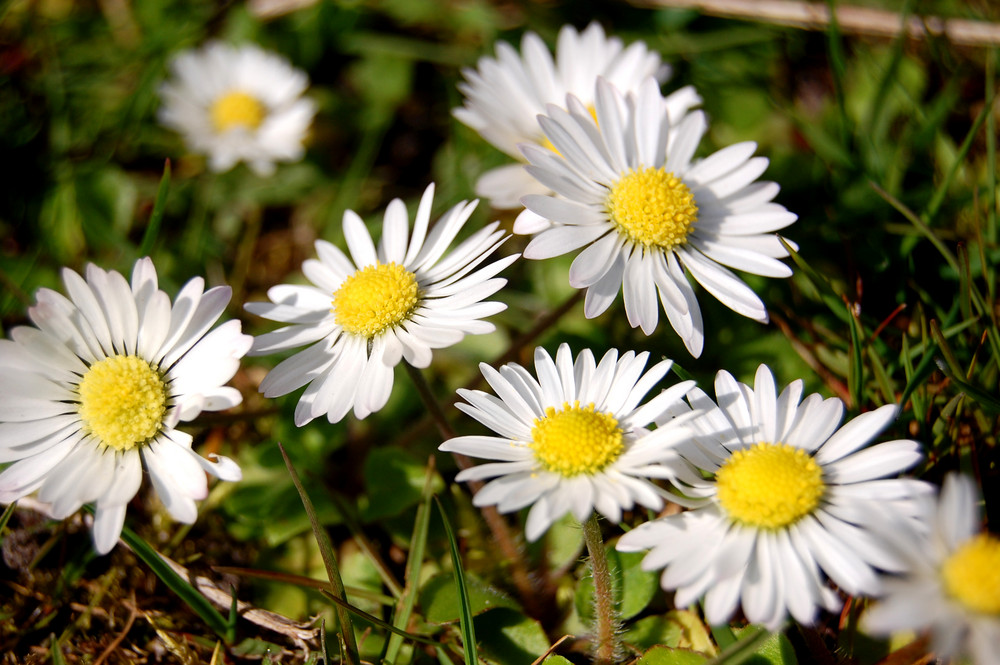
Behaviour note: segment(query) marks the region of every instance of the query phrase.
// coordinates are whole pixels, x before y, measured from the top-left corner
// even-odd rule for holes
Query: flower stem
[[[594,645],[595,663],[599,665],[612,665],[617,662],[619,651],[618,636],[619,622],[615,606],[611,575],[600,527],[596,513],[592,513],[583,525],[584,538],[588,549],[594,585],[595,604],[594,608],[596,637]]]
[[[484,519],[504,557],[510,562],[512,579],[526,611],[533,617],[540,618],[551,614],[547,601],[549,586],[547,579],[541,583],[532,580],[523,552],[517,545],[507,522],[494,506],[485,506],[481,508]],[[427,382],[420,370],[404,362],[405,367],[439,431],[444,439],[454,438],[456,434]],[[471,459],[464,455],[453,453],[453,457],[461,470],[473,466]],[[481,481],[470,481],[468,484],[474,496],[485,484]]]

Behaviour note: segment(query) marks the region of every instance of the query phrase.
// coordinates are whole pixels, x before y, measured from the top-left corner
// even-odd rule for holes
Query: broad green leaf
[[[360,516],[362,521],[369,522],[396,515],[419,503],[422,498],[426,475],[426,460],[420,460],[399,448],[375,448],[370,451],[364,465],[364,474],[367,491],[367,503],[361,505]],[[443,482],[436,476],[430,489],[432,493],[438,493],[443,487]]]
[[[480,641],[481,656],[485,656],[487,660],[502,665],[517,663],[530,663],[547,651],[550,644],[544,631],[538,622],[523,615],[518,611],[507,608],[496,608],[474,618],[476,633]]]
[[[686,610],[673,610],[663,614],[646,617],[637,621],[628,628],[623,635],[624,641],[640,649],[646,649],[659,645],[695,650],[710,655],[714,655],[715,649],[708,630],[697,614]]]
[[[791,643],[783,633],[777,632],[772,634],[760,644],[753,656],[744,662],[753,665],[798,665],[794,649]],[[754,629],[753,625],[734,630],[739,637],[749,635]]]
[[[458,621],[460,617],[460,604],[451,573],[442,573],[427,580],[420,592],[419,602],[425,620],[432,623],[447,623]],[[504,593],[490,586],[474,574],[465,572],[466,588],[472,613],[477,614],[499,607],[518,609],[517,603]]]
[[[705,655],[695,651],[664,646],[657,646],[649,650],[637,661],[636,665],[700,665],[706,662],[707,658]]]
[[[626,620],[636,615],[646,607],[659,590],[657,573],[642,570],[641,564],[646,552],[630,553],[619,552],[612,547],[606,547],[608,562],[611,573],[615,604],[621,619]],[[578,582],[575,598],[577,613],[584,622],[589,623],[593,621],[594,586],[592,578],[588,576]]]

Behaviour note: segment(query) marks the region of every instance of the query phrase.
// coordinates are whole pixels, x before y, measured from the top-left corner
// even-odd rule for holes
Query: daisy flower
[[[239,321],[229,321],[209,331],[228,304],[232,289],[224,286],[205,290],[202,278],[191,279],[181,290],[172,306],[168,295],[159,289],[153,262],[146,257],[135,263],[130,284],[121,274],[88,264],[84,278],[68,268],[61,273],[69,298],[49,289],[40,289],[28,314],[36,327],[22,326],[10,330],[10,339],[0,340],[0,463],[14,462],[0,474],[0,503],[10,503],[36,491],[39,500],[50,505],[50,516],[61,520],[91,501],[95,504],[93,539],[101,555],[113,549],[123,527],[126,505],[138,491],[145,470],[168,512],[178,521],[193,524],[197,515],[196,501],[207,496],[206,472],[225,480],[239,480],[242,472],[231,459],[211,455],[211,462],[192,451],[192,436],[176,429],[179,422],[191,420],[201,412],[227,409],[242,402],[238,390],[223,385],[235,374],[253,339],[241,333]]]
[[[325,413],[331,423],[339,421],[353,408],[355,416],[362,419],[386,405],[393,383],[393,369],[402,359],[418,369],[429,366],[433,349],[455,345],[467,334],[492,333],[494,325],[481,319],[505,310],[506,304],[486,300],[507,282],[495,276],[519,257],[515,254],[479,267],[506,239],[497,221],[476,232],[449,253],[445,253],[479,202],[461,202],[452,208],[428,231],[434,188],[432,183],[422,195],[411,234],[406,206],[397,198],[385,210],[382,234],[377,249],[362,219],[350,209],[344,213],[343,228],[351,258],[329,242],[318,240],[315,245],[319,260],[306,260],[301,269],[312,285],[278,285],[267,291],[272,303],[257,302],[244,305],[249,312],[290,325],[256,338],[250,355],[262,355],[311,344],[308,348],[279,363],[263,380],[259,389],[268,397],[284,395],[308,384],[295,410],[295,423],[300,426]]]
[[[593,318],[606,310],[621,290],[629,323],[651,335],[658,321],[657,295],[669,321],[694,357],[703,349],[703,325],[698,302],[684,270],[727,307],[745,316],[766,323],[767,311],[755,293],[726,267],[772,277],[788,277],[792,271],[777,259],[788,255],[773,231],[786,227],[798,217],[772,201],[780,188],[774,182],[754,182],[769,163],[765,157],[753,157],[755,142],[737,143],[698,161],[692,157],[707,127],[702,111],[689,112],[675,126],[654,79],[647,79],[636,93],[625,95],[603,78],[597,82],[596,121],[582,101],[570,95],[568,111],[552,104],[538,121],[558,152],[527,144],[520,146],[531,165],[526,169],[557,195],[528,195],[521,199],[528,210],[515,222],[514,233],[534,234],[524,253],[525,258],[545,259],[583,248],[570,267],[569,284],[586,290],[585,315]],[[537,224],[538,216],[548,221],[549,226]]]
[[[888,520],[916,520],[921,516],[920,500],[931,488],[921,481],[891,478],[921,460],[920,444],[903,439],[867,446],[895,418],[898,409],[890,404],[857,417],[838,429],[844,412],[841,401],[812,394],[802,400],[803,381],[794,381],[778,395],[770,369],[762,365],[756,373],[754,388],[736,382],[728,372],[719,372],[715,384],[718,406],[702,390],[693,390],[688,398],[692,407],[704,413],[692,422],[695,438],[678,451],[690,467],[678,470],[677,488],[685,495],[692,510],[641,525],[620,538],[616,549],[629,552],[652,549],[642,562],[644,570],[664,569],[660,580],[664,590],[676,590],[675,605],[685,608],[703,596],[706,619],[713,625],[725,623],[740,604],[748,620],[777,629],[789,613],[799,624],[812,624],[818,608],[834,611],[841,605],[837,595],[825,585],[823,574],[851,595],[874,595],[882,589],[875,570],[899,571],[905,564],[879,537],[880,526]]]
[[[663,463],[674,457],[673,447],[688,436],[683,416],[651,431],[647,426],[674,407],[694,385],[693,380],[675,384],[640,406],[642,399],[669,370],[673,361],[664,360],[642,373],[650,353],[608,351],[598,364],[590,350],[585,350],[574,360],[567,344],[561,344],[554,360],[539,346],[534,355],[537,379],[514,362],[496,370],[484,363],[479,366],[497,396],[474,390],[458,390],[468,404],[458,403],[458,408],[501,436],[464,436],[451,439],[440,446],[440,450],[496,461],[460,471],[458,482],[494,478],[473,496],[475,506],[496,505],[501,512],[512,512],[532,504],[526,523],[526,537],[533,542],[557,520],[569,512],[582,524],[596,510],[612,522],[619,522],[623,512],[638,504],[657,511],[665,505],[662,493],[648,478],[673,478],[672,466]]]
[[[864,620],[865,629],[875,633],[887,635],[900,630],[930,630],[933,647],[938,656],[945,659],[970,656],[977,665],[1000,665],[1000,536],[980,530],[980,518],[975,485],[970,477],[950,473],[945,479],[939,502],[930,520],[930,533],[919,533],[911,529],[890,528],[899,552],[909,563],[905,576],[885,580],[885,598],[871,609]]]
[[[298,161],[303,155],[303,141],[315,114],[315,103],[301,96],[309,84],[307,76],[283,58],[252,45],[234,46],[213,42],[196,51],[189,50],[176,55],[170,64],[173,78],[159,88],[163,104],[159,112],[159,120],[163,125],[180,133],[191,150],[208,156],[211,170],[218,172],[230,170],[238,161],[244,161],[257,175],[266,176],[275,171],[274,161]]]
[[[636,89],[643,80],[653,75],[663,81],[669,74],[669,68],[640,41],[627,47],[616,37],[607,37],[599,24],[593,22],[582,33],[567,25],[559,31],[555,61],[541,38],[533,32],[526,32],[522,39],[520,56],[510,44],[498,42],[495,57],[482,57],[477,64],[477,69],[462,69],[466,81],[458,85],[465,98],[464,106],[453,110],[454,116],[496,147],[519,162],[485,172],[476,183],[476,195],[489,199],[496,208],[518,208],[520,196],[532,193],[548,193],[548,189],[525,172],[518,144],[527,143],[553,148],[538,125],[537,116],[545,112],[547,103],[564,105],[568,93],[574,94],[589,108],[593,109],[595,81],[601,75],[626,92]],[[690,85],[671,97],[670,110],[677,119],[688,109],[701,101]]]

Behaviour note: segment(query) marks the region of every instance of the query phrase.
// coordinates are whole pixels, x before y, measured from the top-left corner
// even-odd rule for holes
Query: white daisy
[[[702,111],[689,112],[674,126],[656,82],[648,78],[637,93],[625,95],[603,78],[597,82],[596,121],[582,101],[570,96],[568,111],[551,104],[539,122],[558,152],[527,144],[520,146],[531,165],[526,169],[558,196],[528,195],[521,200],[528,210],[515,222],[514,233],[535,234],[524,253],[526,258],[545,259],[585,247],[570,266],[569,281],[575,288],[586,288],[585,315],[593,318],[606,310],[622,289],[629,323],[651,335],[658,321],[657,294],[670,323],[693,355],[700,355],[703,345],[703,327],[699,305],[684,270],[728,307],[745,316],[767,322],[766,308],[754,292],[725,266],[764,276],[787,277],[792,271],[777,259],[788,255],[773,231],[789,225],[798,217],[772,201],[780,188],[774,182],[753,182],[769,164],[765,157],[751,157],[757,145],[751,141],[732,145],[698,161],[692,157],[707,127]],[[548,220],[551,226],[538,225],[538,216]]]
[[[309,84],[307,76],[282,57],[252,45],[234,46],[213,42],[198,50],[189,50],[176,55],[170,64],[174,78],[160,87],[163,104],[159,112],[159,122],[181,134],[191,150],[208,156],[211,170],[219,172],[228,170],[242,160],[258,175],[265,176],[275,172],[274,161],[298,161],[304,153],[303,141],[315,114],[315,103],[301,96]]]
[[[548,189],[525,172],[518,145],[526,142],[552,148],[535,119],[545,111],[547,103],[564,105],[567,93],[575,94],[588,108],[593,108],[595,82],[601,75],[625,91],[636,90],[644,79],[653,75],[662,81],[669,76],[669,68],[640,41],[626,47],[619,38],[607,37],[599,24],[593,22],[581,33],[566,24],[559,32],[555,60],[541,38],[533,32],[524,33],[520,56],[510,44],[498,42],[495,57],[482,57],[477,64],[477,69],[462,69],[466,81],[457,86],[466,98],[463,106],[453,110],[454,116],[496,147],[519,162],[485,172],[476,183],[476,195],[490,199],[492,205],[499,208],[517,208],[521,196],[532,193],[548,193]],[[690,85],[670,97],[670,110],[676,121],[687,109],[702,101]]]
[[[736,382],[728,372],[719,372],[715,384],[718,407],[702,390],[693,390],[688,398],[692,407],[705,414],[692,421],[695,439],[678,451],[691,467],[678,469],[677,485],[695,509],[647,523],[622,536],[616,547],[622,551],[652,550],[643,561],[644,570],[664,569],[660,582],[665,590],[676,590],[675,605],[685,608],[704,595],[706,619],[712,624],[724,624],[740,604],[748,620],[777,629],[789,613],[800,624],[812,624],[818,608],[836,611],[841,601],[822,579],[824,574],[850,595],[873,595],[881,589],[875,569],[899,571],[905,563],[879,539],[879,527],[887,520],[916,520],[920,515],[920,496],[930,492],[930,486],[920,481],[890,478],[921,460],[920,444],[902,439],[864,447],[896,417],[897,408],[891,404],[861,415],[838,429],[844,412],[842,402],[812,394],[800,402],[804,383],[795,380],[777,396],[773,375],[763,364],[757,371],[754,388]]]
[[[636,503],[656,511],[664,506],[662,492],[647,478],[673,478],[672,466],[663,463],[674,458],[673,446],[689,436],[680,417],[650,432],[648,425],[674,407],[695,383],[685,381],[666,389],[640,407],[640,401],[669,370],[673,361],[664,360],[642,373],[650,353],[626,352],[619,357],[617,350],[611,350],[596,364],[591,350],[583,350],[574,362],[568,345],[561,344],[554,360],[539,346],[534,355],[537,379],[514,362],[495,370],[484,363],[479,366],[498,397],[479,391],[458,390],[468,404],[458,403],[458,408],[501,436],[466,436],[454,438],[441,445],[439,450],[499,461],[461,470],[456,479],[462,481],[494,478],[473,497],[475,506],[496,505],[501,512],[511,512],[533,504],[527,518],[526,537],[533,542],[555,521],[569,512],[582,523],[596,510],[614,523],[621,520],[622,511],[631,509]]]
[[[190,421],[202,411],[227,409],[242,402],[238,390],[223,385],[235,374],[253,339],[241,333],[239,321],[229,321],[210,331],[232,296],[229,286],[205,290],[202,278],[191,279],[181,290],[174,303],[159,288],[153,262],[146,257],[135,263],[130,284],[121,274],[88,264],[85,278],[66,268],[62,274],[68,297],[43,287],[28,315],[37,327],[23,326],[10,330],[10,340],[0,340],[0,462],[15,462],[0,474],[0,502],[9,503],[36,491],[39,500],[51,505],[51,516],[61,520],[91,501],[95,504],[93,535],[98,553],[111,551],[123,527],[126,505],[139,490],[144,467],[164,505],[176,520],[192,524],[198,515],[195,501],[207,495],[206,471],[225,480],[240,480],[240,468],[228,458],[214,456],[210,462],[191,450],[192,436],[175,429],[179,421]]]
[[[1000,665],[1000,536],[980,530],[980,518],[974,481],[969,477],[950,473],[945,479],[939,502],[932,517],[930,533],[920,533],[910,529],[891,528],[898,551],[910,565],[904,577],[885,580],[885,598],[873,607],[864,619],[864,627],[871,632],[887,635],[900,630],[930,630],[933,647],[937,655],[945,659],[968,656],[978,665]]]
[[[429,366],[433,349],[454,345],[466,335],[493,332],[494,325],[481,319],[505,310],[506,304],[482,300],[498,291],[507,281],[495,276],[520,256],[515,254],[477,268],[506,240],[496,221],[479,230],[446,255],[446,251],[479,202],[457,204],[428,232],[434,185],[425,189],[410,233],[406,207],[400,199],[393,200],[385,211],[382,234],[377,250],[362,219],[350,209],[344,213],[343,228],[351,259],[329,242],[316,241],[317,259],[303,262],[303,273],[312,285],[279,285],[267,291],[272,303],[246,303],[246,310],[266,318],[292,324],[256,338],[250,355],[263,355],[312,343],[310,347],[278,364],[263,380],[259,389],[268,397],[284,395],[308,384],[295,412],[295,423],[300,426],[325,413],[330,422],[339,422],[353,406],[355,416],[361,419],[385,406],[393,384],[393,368],[402,359],[419,369]]]

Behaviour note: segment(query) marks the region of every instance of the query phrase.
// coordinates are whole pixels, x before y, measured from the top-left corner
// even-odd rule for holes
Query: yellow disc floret
[[[419,302],[419,291],[416,276],[400,265],[393,263],[366,266],[348,277],[334,294],[332,305],[336,322],[350,333],[371,338],[407,319]]]
[[[212,105],[210,111],[213,125],[217,131],[224,132],[237,127],[248,129],[257,129],[263,121],[266,114],[266,110],[263,104],[256,98],[242,91],[230,91],[216,100]]]
[[[993,615],[1000,615],[1000,538],[990,534],[982,533],[965,542],[945,560],[941,570],[945,588],[949,595],[973,611]]]
[[[692,192],[680,179],[661,167],[628,172],[612,187],[606,203],[609,215],[620,231],[634,242],[643,246],[670,249],[685,243],[692,226],[697,220],[698,208]]]
[[[547,470],[568,477],[599,472],[617,459],[624,450],[623,435],[615,418],[609,413],[595,412],[593,403],[581,408],[578,400],[572,404],[564,403],[562,409],[557,411],[554,407],[548,407],[544,417],[535,420],[532,430],[532,447],[536,460]]]
[[[761,442],[751,447],[734,452],[723,464],[716,474],[717,496],[722,507],[734,521],[751,526],[769,529],[783,528],[814,511],[823,496],[825,487],[822,477],[822,469],[806,451],[786,444]]]
[[[83,423],[83,430],[100,440],[103,444],[121,451],[125,451],[146,443],[160,431],[167,408],[167,389],[159,371],[139,356],[120,355],[106,358],[90,366],[78,386],[80,402],[79,415]]]

